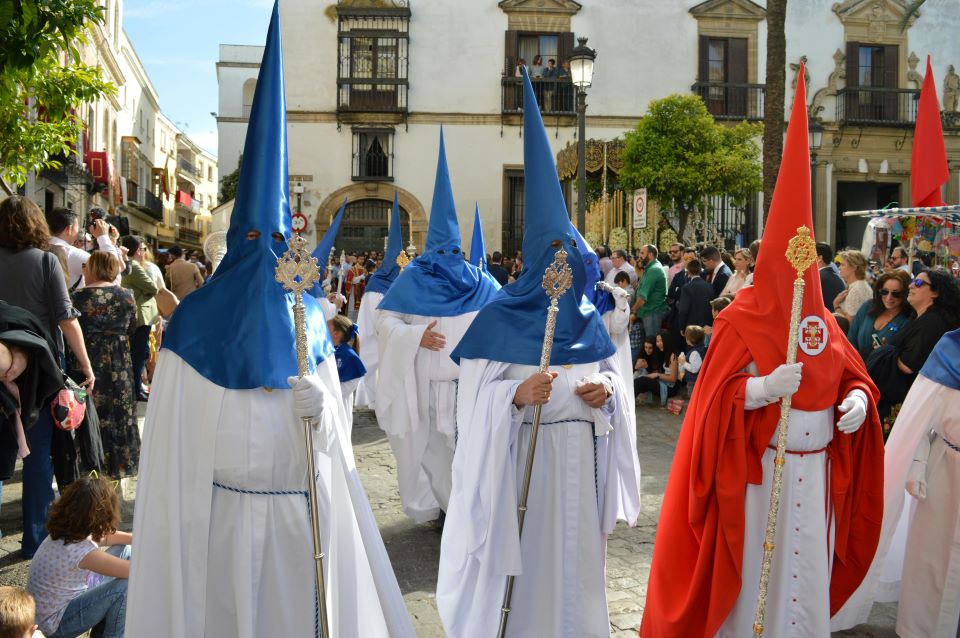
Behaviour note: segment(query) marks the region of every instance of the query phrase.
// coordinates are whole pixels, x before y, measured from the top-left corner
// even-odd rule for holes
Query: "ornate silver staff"
[[[294,233],[289,242],[289,248],[277,261],[275,276],[277,282],[283,285],[285,290],[293,292],[295,301],[293,308],[298,371],[298,376],[302,377],[309,374],[308,349],[305,320],[305,307],[303,303],[303,292],[313,287],[320,279],[318,260],[310,254],[306,247],[306,242],[299,233]],[[313,430],[310,418],[304,416],[303,421],[307,461],[308,483],[315,567],[315,582],[318,601],[321,636],[325,638],[329,637],[323,570],[323,558],[316,481],[316,472],[313,453]]]
[[[792,399],[792,395],[782,398],[771,495],[767,522],[757,606],[753,630],[755,638],[761,638],[764,630],[764,618],[770,571],[775,545],[775,539],[782,487],[782,477],[785,460],[788,423]],[[786,357],[786,364],[796,364],[798,344],[798,335],[804,288],[803,273],[816,261],[816,246],[808,227],[802,226],[797,229],[797,234],[789,242],[785,256],[797,274],[793,287],[789,336]]]
[[[550,299],[547,315],[545,331],[538,373],[544,373],[548,371],[553,344],[557,315],[559,311],[558,304],[559,298],[572,286],[572,272],[568,264],[566,251],[562,247],[555,254],[555,260],[545,269],[542,285]],[[518,522],[519,534],[522,535],[533,466],[541,418],[542,405],[535,405],[533,419],[522,487],[518,508]],[[502,605],[498,634],[498,638],[504,638],[510,609],[515,579],[515,575],[508,575]]]

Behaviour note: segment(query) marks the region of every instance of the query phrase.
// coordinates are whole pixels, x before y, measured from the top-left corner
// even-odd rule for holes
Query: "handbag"
[[[75,382],[68,376],[64,374],[64,386],[54,397],[51,403],[51,412],[55,424],[60,430],[71,431],[79,427],[83,421],[86,414],[86,406],[87,394],[86,390]]]
[[[179,300],[176,295],[166,288],[160,288],[155,296],[158,310],[163,318],[169,318],[176,309],[179,303]]]

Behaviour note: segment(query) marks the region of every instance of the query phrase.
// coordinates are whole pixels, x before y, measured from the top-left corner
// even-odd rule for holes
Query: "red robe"
[[[740,591],[747,483],[762,484],[762,457],[779,421],[779,403],[748,411],[744,408],[747,374],[741,371],[754,360],[764,375],[776,366],[763,355],[764,315],[752,312],[749,288],[715,321],[714,334],[679,437],[661,511],[641,631],[642,638],[709,638],[714,636],[733,608]],[[834,396],[825,396],[821,385],[819,401],[837,406],[851,390],[860,389],[868,396],[868,418],[854,435],[837,434],[830,445],[830,492],[836,518],[836,536],[830,592],[831,613],[835,613],[858,586],[869,568],[879,537],[882,516],[883,442],[875,405],[877,393],[857,353],[836,326],[832,316],[825,315],[834,347],[844,355]],[[819,385],[812,379],[806,379],[798,391]]]

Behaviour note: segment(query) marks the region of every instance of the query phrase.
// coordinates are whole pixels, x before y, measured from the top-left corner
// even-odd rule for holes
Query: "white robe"
[[[898,414],[897,420],[885,445],[884,466],[884,495],[883,518],[880,537],[875,555],[864,581],[833,618],[831,625],[833,631],[848,629],[867,621],[874,602],[888,603],[899,601],[901,594],[901,583],[907,534],[914,511],[916,502],[905,490],[907,477],[919,440],[928,433],[953,404],[947,402],[952,396],[944,386],[919,375],[914,382]]]
[[[829,594],[835,527],[833,510],[827,506],[827,453],[820,451],[805,455],[787,453],[783,469],[780,508],[764,620],[764,635],[778,638],[830,636],[830,613]],[[762,458],[763,481],[761,485],[748,485],[745,500],[745,518],[741,589],[733,609],[717,633],[717,638],[740,638],[753,635],[754,624],[764,543],[776,452],[768,447]],[[832,408],[814,412],[792,409],[788,426],[786,450],[794,452],[823,450],[835,437],[834,412]],[[759,396],[755,389],[763,386],[748,381],[746,409],[756,409],[772,402]],[[769,444],[775,446],[777,435],[775,431]],[[756,366],[752,363],[749,370],[756,375]]]
[[[228,390],[209,382],[170,350],[162,350],[146,415],[134,525],[137,550],[132,557],[126,616],[126,635],[141,638],[258,638],[263,636],[310,637],[317,635],[313,553],[306,484],[307,478],[302,421],[294,416],[291,390]],[[336,370],[331,356],[316,371],[327,391],[323,421],[315,444],[327,599],[331,633],[336,638],[414,636],[411,622],[356,469],[346,435]]]
[[[346,382],[340,382],[341,394],[341,402],[346,419],[345,426],[346,437],[349,441],[352,436],[353,418],[353,407],[355,403],[355,397],[359,387],[362,382],[363,376]],[[352,443],[350,449],[352,450]]]
[[[417,522],[426,522],[437,518],[441,509],[447,510],[451,488],[451,468],[456,441],[456,399],[459,368],[449,356],[461,339],[475,316],[475,311],[452,317],[431,317],[380,311],[377,318],[376,329],[378,339],[380,374],[378,378],[376,409],[378,423],[387,435],[396,459],[400,496],[405,513]],[[433,329],[445,336],[446,344],[440,352],[420,348],[420,341],[427,326],[435,320],[437,324]]]
[[[355,403],[358,407],[375,408],[379,354],[377,343],[376,323],[379,312],[377,308],[383,297],[383,293],[367,291],[362,298],[358,313],[357,320],[361,342],[361,347],[359,355],[367,371],[357,390]]]
[[[625,405],[633,401],[622,383],[613,358],[598,363],[550,368],[557,373],[551,400],[544,406],[522,539],[518,533],[517,508],[531,426],[533,408],[518,410],[511,405],[518,385],[536,371],[536,367],[481,360],[462,361],[458,409],[459,440],[454,465],[454,489],[442,539],[437,594],[438,611],[450,638],[488,637],[496,633],[507,574],[517,575],[507,629],[508,636],[577,637],[610,636],[604,581],[605,540],[621,515],[633,526],[639,513],[640,471],[633,430]],[[602,409],[590,409],[574,392],[577,380],[600,370],[614,387],[614,395]]]
[[[960,438],[960,391],[936,383],[919,375],[914,384],[921,382],[938,386],[931,401],[934,405],[933,431],[930,435],[926,466],[926,498],[917,502],[907,538],[902,574],[902,587],[897,620],[897,634],[903,638],[955,638],[958,634],[958,620],[960,616],[960,451],[949,447],[944,438],[956,447]]]

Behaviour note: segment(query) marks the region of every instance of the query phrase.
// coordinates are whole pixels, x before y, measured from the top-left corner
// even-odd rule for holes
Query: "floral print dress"
[[[84,288],[73,294],[73,305],[81,314],[79,320],[83,333],[87,351],[96,378],[93,397],[100,423],[101,436],[105,457],[104,469],[110,476],[136,475],[140,449],[140,439],[135,412],[135,398],[130,346],[130,338],[136,329],[136,306],[132,292],[117,286]]]

